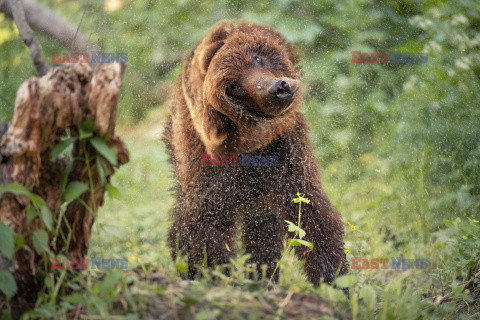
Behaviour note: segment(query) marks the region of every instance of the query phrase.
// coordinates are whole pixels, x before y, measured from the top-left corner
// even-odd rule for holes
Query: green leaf
[[[349,274],[341,276],[334,280],[335,285],[339,287],[346,287],[351,288],[358,282],[358,278],[356,275],[352,274]]]
[[[294,203],[298,203],[303,202],[309,204],[310,202],[311,201],[307,198],[305,198],[302,196],[304,195],[299,192],[297,192],[297,198],[295,198],[293,199]]]
[[[110,197],[119,200],[123,199],[122,198],[121,191],[120,193],[119,189],[109,183],[107,183],[106,186],[106,190],[109,196]]]
[[[0,222],[0,252],[2,252],[5,256],[6,257],[11,260],[13,256],[14,250],[14,242],[13,231],[6,225],[1,221]]]
[[[303,245],[309,247],[307,248],[313,249],[313,243],[304,240],[298,239],[289,239],[288,242],[289,245],[292,246],[299,246]]]
[[[82,123],[79,129],[80,139],[82,139],[89,138],[93,136],[93,118],[91,117],[89,117]]]
[[[67,185],[64,196],[66,202],[69,202],[77,198],[83,194],[83,193],[89,189],[87,185],[78,181],[72,181]]]
[[[305,237],[306,233],[303,229],[300,228],[296,225],[291,222],[292,221],[285,220],[286,223],[287,221],[288,228],[288,232],[297,232],[299,236],[300,239],[303,239]]]
[[[113,149],[109,148],[104,139],[97,137],[90,139],[90,142],[95,149],[110,162],[113,166],[117,166],[118,163],[115,151]]]
[[[447,219],[443,219],[443,221],[445,225],[446,226],[448,227],[452,227],[453,225],[452,221]]]
[[[37,211],[33,205],[29,204],[26,208],[25,210],[26,212],[27,220],[29,223],[35,219],[38,216]]]
[[[188,274],[188,264],[183,262],[179,262],[175,263],[175,269],[181,273],[184,274]]]
[[[0,186],[0,196],[5,192],[11,193],[17,195],[21,195],[25,196],[30,200],[38,207],[45,205],[45,201],[39,196],[35,194],[30,191],[24,186],[18,183],[12,183],[12,184]]]
[[[23,235],[14,235],[15,251],[16,251],[23,247],[26,243],[26,242]]]
[[[46,206],[42,206],[40,210],[41,210],[42,219],[45,224],[45,225],[50,232],[52,229],[52,222],[53,220],[51,212],[47,206],[45,205]]]
[[[20,195],[29,196],[31,193],[26,187],[18,183],[12,183],[8,185],[4,185],[0,186],[0,194],[5,193],[3,192],[8,192],[16,195]]]
[[[46,205],[45,201],[39,196],[35,194],[31,193],[27,196],[32,202],[33,203],[39,208]]]
[[[84,295],[82,294],[76,293],[74,293],[68,296],[62,297],[62,300],[74,304],[81,304],[85,303],[86,299]]]
[[[18,289],[14,278],[12,274],[8,271],[4,270],[0,270],[0,290],[4,293],[8,300],[14,296]]]
[[[101,157],[97,157],[96,160],[96,165],[98,173],[102,181],[103,186],[104,185],[107,183],[106,179],[106,175],[105,173],[107,169],[106,166],[105,162]]]
[[[54,162],[57,160],[58,156],[76,140],[76,137],[71,137],[61,142],[56,144],[52,149],[51,152],[51,161]]]
[[[73,162],[71,160],[67,165],[62,175],[60,183],[60,188],[63,194],[65,191],[65,189],[68,182],[68,178],[73,166]]]
[[[42,229],[37,229],[39,230],[34,231],[32,238],[33,245],[35,250],[38,254],[42,254],[44,252],[49,252],[49,244],[48,246],[49,239],[48,235],[46,231]]]

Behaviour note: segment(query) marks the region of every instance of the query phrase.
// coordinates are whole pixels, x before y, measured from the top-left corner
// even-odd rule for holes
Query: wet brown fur
[[[265,72],[277,77],[300,81],[299,70],[296,66],[297,59],[292,48],[279,33],[263,25],[242,22],[236,25],[226,21],[221,21],[209,31],[186,58],[178,83],[171,115],[166,127],[164,138],[174,167],[177,183],[175,188],[176,202],[173,214],[174,221],[169,233],[168,241],[174,260],[179,251],[189,255],[189,277],[193,278],[196,273],[195,265],[203,265],[205,252],[209,266],[227,263],[234,255],[236,229],[240,226],[243,231],[243,242],[246,252],[252,255],[250,262],[267,265],[267,276],[272,273],[283,249],[283,241],[286,230],[286,219],[297,223],[298,206],[291,202],[298,190],[311,200],[310,204],[302,206],[301,226],[306,232],[305,240],[314,243],[313,250],[303,247],[296,249],[297,256],[305,262],[305,271],[309,280],[317,285],[322,278],[326,282],[331,282],[338,267],[341,275],[347,272],[343,243],[343,226],[339,215],[330,202],[322,189],[319,171],[314,157],[306,123],[303,115],[300,111],[301,91],[297,92],[295,100],[285,112],[275,116],[260,114],[251,98],[242,106],[234,104],[225,95],[225,87],[233,81],[244,81],[255,74],[251,61],[252,54],[261,54],[269,62]],[[201,154],[224,155],[238,155],[247,153],[253,155],[278,155],[278,166],[243,167],[225,166],[210,167],[201,165]]]

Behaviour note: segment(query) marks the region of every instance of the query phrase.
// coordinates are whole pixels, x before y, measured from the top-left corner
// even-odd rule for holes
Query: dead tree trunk
[[[129,156],[127,148],[121,139],[115,135],[116,108],[122,84],[124,64],[103,64],[92,70],[88,64],[65,65],[51,69],[43,78],[32,77],[20,86],[16,98],[14,116],[0,142],[0,155],[1,185],[18,183],[28,188],[43,199],[64,234],[68,234],[68,226],[72,229],[70,244],[68,249],[64,238],[49,232],[49,243],[50,251],[55,254],[60,252],[69,253],[72,258],[80,258],[86,254],[90,240],[90,233],[94,218],[91,212],[80,202],[82,201],[91,208],[97,208],[102,205],[104,197],[104,180],[109,180],[114,171],[114,166],[108,161],[104,161],[106,168],[105,177],[100,176],[94,157],[103,157],[90,145],[82,146],[79,140],[73,144],[73,153],[72,168],[68,176],[68,181],[78,181],[89,185],[93,182],[93,194],[86,190],[77,200],[70,201],[64,213],[68,224],[58,220],[61,210],[60,205],[65,201],[61,186],[62,175],[67,165],[66,157],[59,157],[55,162],[51,162],[51,151],[68,129],[72,136],[78,136],[81,124],[88,118],[93,118],[93,135],[104,139],[109,147],[115,150],[119,165],[128,162]],[[15,304],[25,310],[36,300],[37,284],[34,276],[41,257],[32,248],[32,233],[42,227],[40,217],[28,222],[26,209],[32,201],[23,195],[3,193],[0,199],[0,219],[17,234],[24,235],[27,245],[15,253],[12,262],[0,254],[0,269],[9,270],[13,273],[18,287],[18,293],[14,298]],[[85,159],[86,151],[91,162],[88,168]]]

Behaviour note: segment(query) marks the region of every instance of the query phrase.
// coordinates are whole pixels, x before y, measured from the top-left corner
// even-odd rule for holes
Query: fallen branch
[[[90,41],[88,37],[84,33],[80,32],[75,36],[77,30],[77,26],[70,23],[60,16],[43,5],[39,3],[23,0],[23,5],[25,12],[26,22],[33,28],[45,33],[66,47],[70,47],[74,38],[75,40],[72,51],[82,52],[86,52],[90,50],[98,50],[98,45]],[[4,13],[9,17],[13,18],[12,12],[7,5],[7,0],[0,0],[0,12]]]
[[[30,52],[30,56],[32,60],[38,76],[42,76],[46,74],[50,68],[45,62],[42,57],[41,52],[40,45],[38,40],[34,33],[26,21],[25,14],[21,0],[7,0],[7,6],[11,9],[12,15],[19,31],[21,37],[28,48]]]

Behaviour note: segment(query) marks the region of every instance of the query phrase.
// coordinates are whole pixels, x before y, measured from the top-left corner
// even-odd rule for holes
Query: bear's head
[[[263,25],[243,22],[236,25],[222,20],[210,30],[194,50],[190,66],[185,68],[183,88],[196,130],[198,131],[208,153],[215,154],[239,154],[256,150],[269,144],[292,127],[299,109],[301,100],[299,69],[295,66],[297,59],[292,48],[279,33]]]

